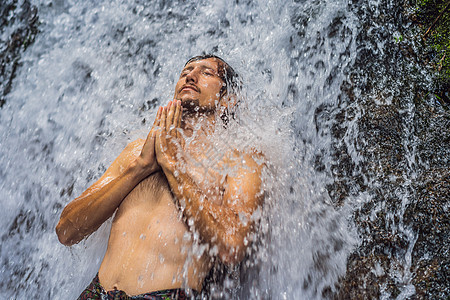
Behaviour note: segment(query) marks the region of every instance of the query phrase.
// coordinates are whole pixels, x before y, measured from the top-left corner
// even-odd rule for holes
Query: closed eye
[[[187,68],[185,69],[181,72],[180,77],[184,77],[186,76],[191,72],[192,68]]]

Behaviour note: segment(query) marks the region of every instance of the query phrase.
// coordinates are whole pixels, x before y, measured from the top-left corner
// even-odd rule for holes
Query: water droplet
[[[144,278],[141,274],[138,278],[138,285],[141,289],[143,287],[144,283]]]
[[[191,239],[191,235],[187,232],[185,232],[183,236],[183,241],[190,241]]]
[[[146,235],[142,234],[140,235],[140,239],[145,240],[146,239]]]

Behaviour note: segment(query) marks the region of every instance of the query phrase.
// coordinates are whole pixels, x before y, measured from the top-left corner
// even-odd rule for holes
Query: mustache
[[[180,88],[178,92],[180,92],[185,88],[191,88],[195,90],[196,92],[200,92],[200,90],[196,85],[190,84],[186,84],[184,85]]]

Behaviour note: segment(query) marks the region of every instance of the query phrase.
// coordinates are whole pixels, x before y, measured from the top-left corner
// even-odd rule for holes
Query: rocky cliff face
[[[0,109],[6,101],[5,96],[10,92],[14,77],[15,77],[17,68],[20,67],[20,61],[21,53],[33,42],[35,37],[38,32],[38,27],[39,19],[37,13],[37,8],[28,1],[7,0],[2,2],[0,6]]]
[[[411,8],[406,4],[381,1],[376,7],[357,2],[352,3],[352,9],[360,17],[361,25],[358,40],[357,64],[349,71],[351,80],[342,86],[348,98],[345,107],[335,115],[334,135],[335,139],[335,183],[330,188],[330,193],[338,204],[350,194],[366,193],[370,199],[354,211],[354,223],[362,241],[349,258],[346,275],[342,280],[339,294],[334,297],[341,299],[377,299],[382,296],[390,298],[413,297],[435,299],[448,297],[450,293],[448,285],[449,271],[449,187],[450,125],[449,104],[432,93],[435,86],[430,78],[431,69],[422,63],[423,51],[419,46],[420,30],[412,22]],[[347,129],[342,121],[355,119],[360,135],[352,140],[355,150],[364,157],[364,161],[356,163],[350,159],[349,148],[340,140]],[[360,107],[356,114],[353,103]]]

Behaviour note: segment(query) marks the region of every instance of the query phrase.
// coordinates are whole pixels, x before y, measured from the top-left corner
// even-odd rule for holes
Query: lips
[[[192,85],[184,85],[180,90],[180,92],[184,90],[192,90],[198,92],[199,92],[199,90],[196,86]]]

